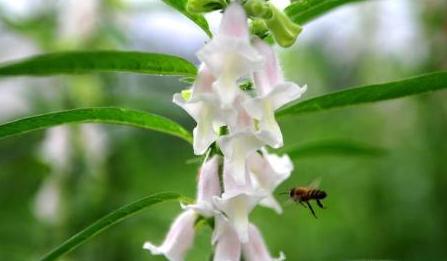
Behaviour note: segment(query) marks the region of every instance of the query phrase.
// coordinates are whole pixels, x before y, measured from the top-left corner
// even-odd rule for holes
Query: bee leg
[[[310,210],[312,214],[316,219],[317,217],[311,205],[307,200],[306,203]]]
[[[307,208],[307,206],[302,202],[304,201],[298,201],[298,203],[300,203],[303,207]]]
[[[320,200],[316,200],[317,204],[320,208],[325,209],[325,207],[323,205]]]

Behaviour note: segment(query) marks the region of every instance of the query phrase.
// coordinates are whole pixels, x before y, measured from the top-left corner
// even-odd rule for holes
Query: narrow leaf
[[[277,114],[277,116],[297,115],[303,113],[321,111],[336,108],[366,103],[377,102],[387,100],[439,90],[446,89],[447,87],[447,72],[436,72],[403,80],[379,84],[363,86],[344,90],[313,98],[300,102],[294,103],[280,110]]]
[[[346,140],[326,140],[322,141],[318,141],[305,144],[297,145],[292,146],[284,149],[280,152],[286,153],[293,159],[299,159],[307,157],[340,155],[347,156],[383,156],[386,152],[385,148],[377,147],[372,145]]]
[[[209,28],[209,26],[204,16],[196,14],[192,14],[186,10],[186,8],[187,0],[163,0],[163,2],[177,10],[185,16],[187,17],[200,27],[209,37],[212,37],[212,34]]]
[[[48,253],[39,260],[44,261],[54,260],[78,247],[90,239],[113,225],[118,223],[147,207],[160,203],[172,200],[178,200],[182,198],[179,194],[173,193],[160,193],[148,196],[122,207],[114,211],[98,220],[78,233],[74,235],[57,247]]]
[[[10,122],[0,125],[0,139],[15,135],[18,135],[33,131],[52,127],[63,124],[72,123],[100,123],[125,125],[157,131],[179,137],[189,142],[192,142],[191,134],[181,126],[175,122],[167,118],[157,115],[140,111],[121,108],[107,107],[109,108],[85,108],[49,113],[25,118]]]
[[[301,25],[305,24],[329,11],[330,11],[342,5],[355,2],[366,1],[364,0],[300,0],[295,2],[290,5],[285,9],[285,13],[296,23]]]
[[[74,52],[64,52],[39,55],[5,64],[0,66],[0,77],[5,76],[16,76],[23,75],[42,76],[58,74],[79,74],[95,72],[128,72],[149,74],[166,75],[195,76],[196,72],[196,67],[185,59],[178,57],[165,54],[119,51],[76,51]]]

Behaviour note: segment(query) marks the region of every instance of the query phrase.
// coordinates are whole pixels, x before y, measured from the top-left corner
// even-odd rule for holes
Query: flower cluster
[[[184,206],[184,212],[178,216],[160,247],[146,241],[144,248],[150,250],[152,254],[162,254],[170,260],[178,261],[183,260],[187,251],[192,245],[195,231],[194,226],[198,217],[214,218],[214,231],[212,241],[215,249],[214,261],[239,261],[242,255],[246,261],[283,260],[283,254],[277,259],[272,258],[257,227],[249,221],[249,215],[256,205],[272,208],[279,214],[283,211],[273,195],[275,188],[292,174],[293,166],[287,154],[281,157],[267,151],[266,146],[277,148],[283,146],[283,138],[279,127],[275,119],[275,110],[289,102],[300,97],[306,88],[284,80],[275,54],[272,48],[257,37],[250,38],[246,14],[242,6],[237,2],[233,2],[225,10],[218,33],[197,54],[202,63],[195,82],[190,90],[174,95],[173,101],[192,116],[197,123],[193,133],[194,137],[193,148],[196,155],[207,154],[199,175],[197,198],[195,204]],[[248,88],[240,88],[247,82],[251,83]]]

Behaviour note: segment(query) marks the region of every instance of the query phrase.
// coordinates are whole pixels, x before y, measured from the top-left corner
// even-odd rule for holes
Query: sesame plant
[[[40,260],[54,260],[81,246],[94,236],[146,208],[169,201],[180,201],[181,212],[174,220],[163,242],[140,242],[144,249],[153,255],[162,255],[171,261],[183,261],[193,245],[196,231],[206,225],[214,231],[210,240],[213,250],[210,254],[212,261],[233,261],[286,260],[287,253],[270,253],[261,232],[249,217],[254,208],[259,206],[273,209],[279,216],[283,211],[280,202],[276,197],[276,188],[293,174],[294,166],[287,153],[291,154],[320,147],[351,149],[358,152],[369,149],[353,144],[315,144],[308,147],[289,147],[285,145],[280,126],[281,119],[332,109],[393,99],[440,90],[447,88],[447,72],[434,72],[396,81],[355,87],[311,98],[303,98],[307,89],[313,88],[303,83],[298,84],[285,79],[276,53],[276,49],[292,47],[307,23],[333,9],[358,0],[296,0],[283,10],[266,0],[162,0],[167,4],[191,20],[208,35],[209,39],[196,54],[201,64],[196,65],[183,58],[167,54],[112,50],[82,51],[66,51],[44,54],[6,63],[0,66],[0,77],[29,76],[46,76],[62,74],[84,74],[100,72],[124,72],[178,77],[183,82],[189,82],[190,86],[173,95],[173,106],[177,106],[189,114],[196,124],[192,132],[169,118],[142,110],[119,107],[82,107],[36,115],[0,124],[0,139],[66,124],[92,123],[131,126],[174,136],[190,144],[192,148],[191,152],[201,161],[197,180],[196,199],[191,199],[177,193],[165,192],[150,195],[120,208],[98,220],[42,256]],[[211,32],[204,14],[217,11],[223,13],[217,32]],[[159,190],[171,190],[168,186]]]

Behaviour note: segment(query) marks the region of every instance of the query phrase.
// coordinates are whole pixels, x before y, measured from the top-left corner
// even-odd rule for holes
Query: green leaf
[[[287,106],[278,112],[277,116],[297,115],[303,113],[321,111],[336,108],[366,103],[377,102],[387,100],[439,90],[446,89],[447,87],[447,72],[436,72],[403,80],[379,84],[370,85],[353,88],[340,91],[317,97],[306,100],[301,102],[297,102]]]
[[[384,148],[378,147],[363,143],[346,140],[325,140],[321,141],[318,141],[287,147],[281,150],[281,153],[286,153],[293,159],[299,159],[307,157],[340,155],[347,156],[381,156],[385,155],[386,151]]]
[[[77,51],[73,52],[64,52],[39,55],[2,65],[0,65],[0,77],[5,76],[16,76],[23,75],[42,76],[58,74],[79,74],[95,72],[128,72],[149,74],[166,75],[195,76],[197,70],[195,66],[185,59],[178,57],[164,54],[135,52],[113,51]]]
[[[122,207],[110,213],[71,237],[60,245],[48,253],[39,260],[44,261],[54,260],[78,247],[93,237],[115,224],[120,222],[141,210],[147,207],[160,203],[172,200],[178,200],[182,198],[179,194],[165,192],[167,193],[160,193],[148,196]]]
[[[290,5],[285,9],[285,13],[296,23],[302,25],[322,15],[327,12],[332,10],[342,5],[355,2],[366,1],[364,0],[300,0],[295,2]]]
[[[185,16],[187,17],[200,27],[211,39],[212,35],[212,34],[209,28],[209,26],[204,16],[196,14],[192,14],[186,10],[186,8],[187,0],[163,0],[163,2],[177,10]]]
[[[179,137],[191,143],[192,139],[191,134],[181,126],[175,122],[167,118],[157,115],[145,112],[121,108],[107,107],[109,108],[85,108],[49,113],[25,118],[10,122],[0,125],[0,139],[15,135],[18,135],[33,131],[52,127],[63,124],[72,123],[100,123],[125,125],[157,131]]]

